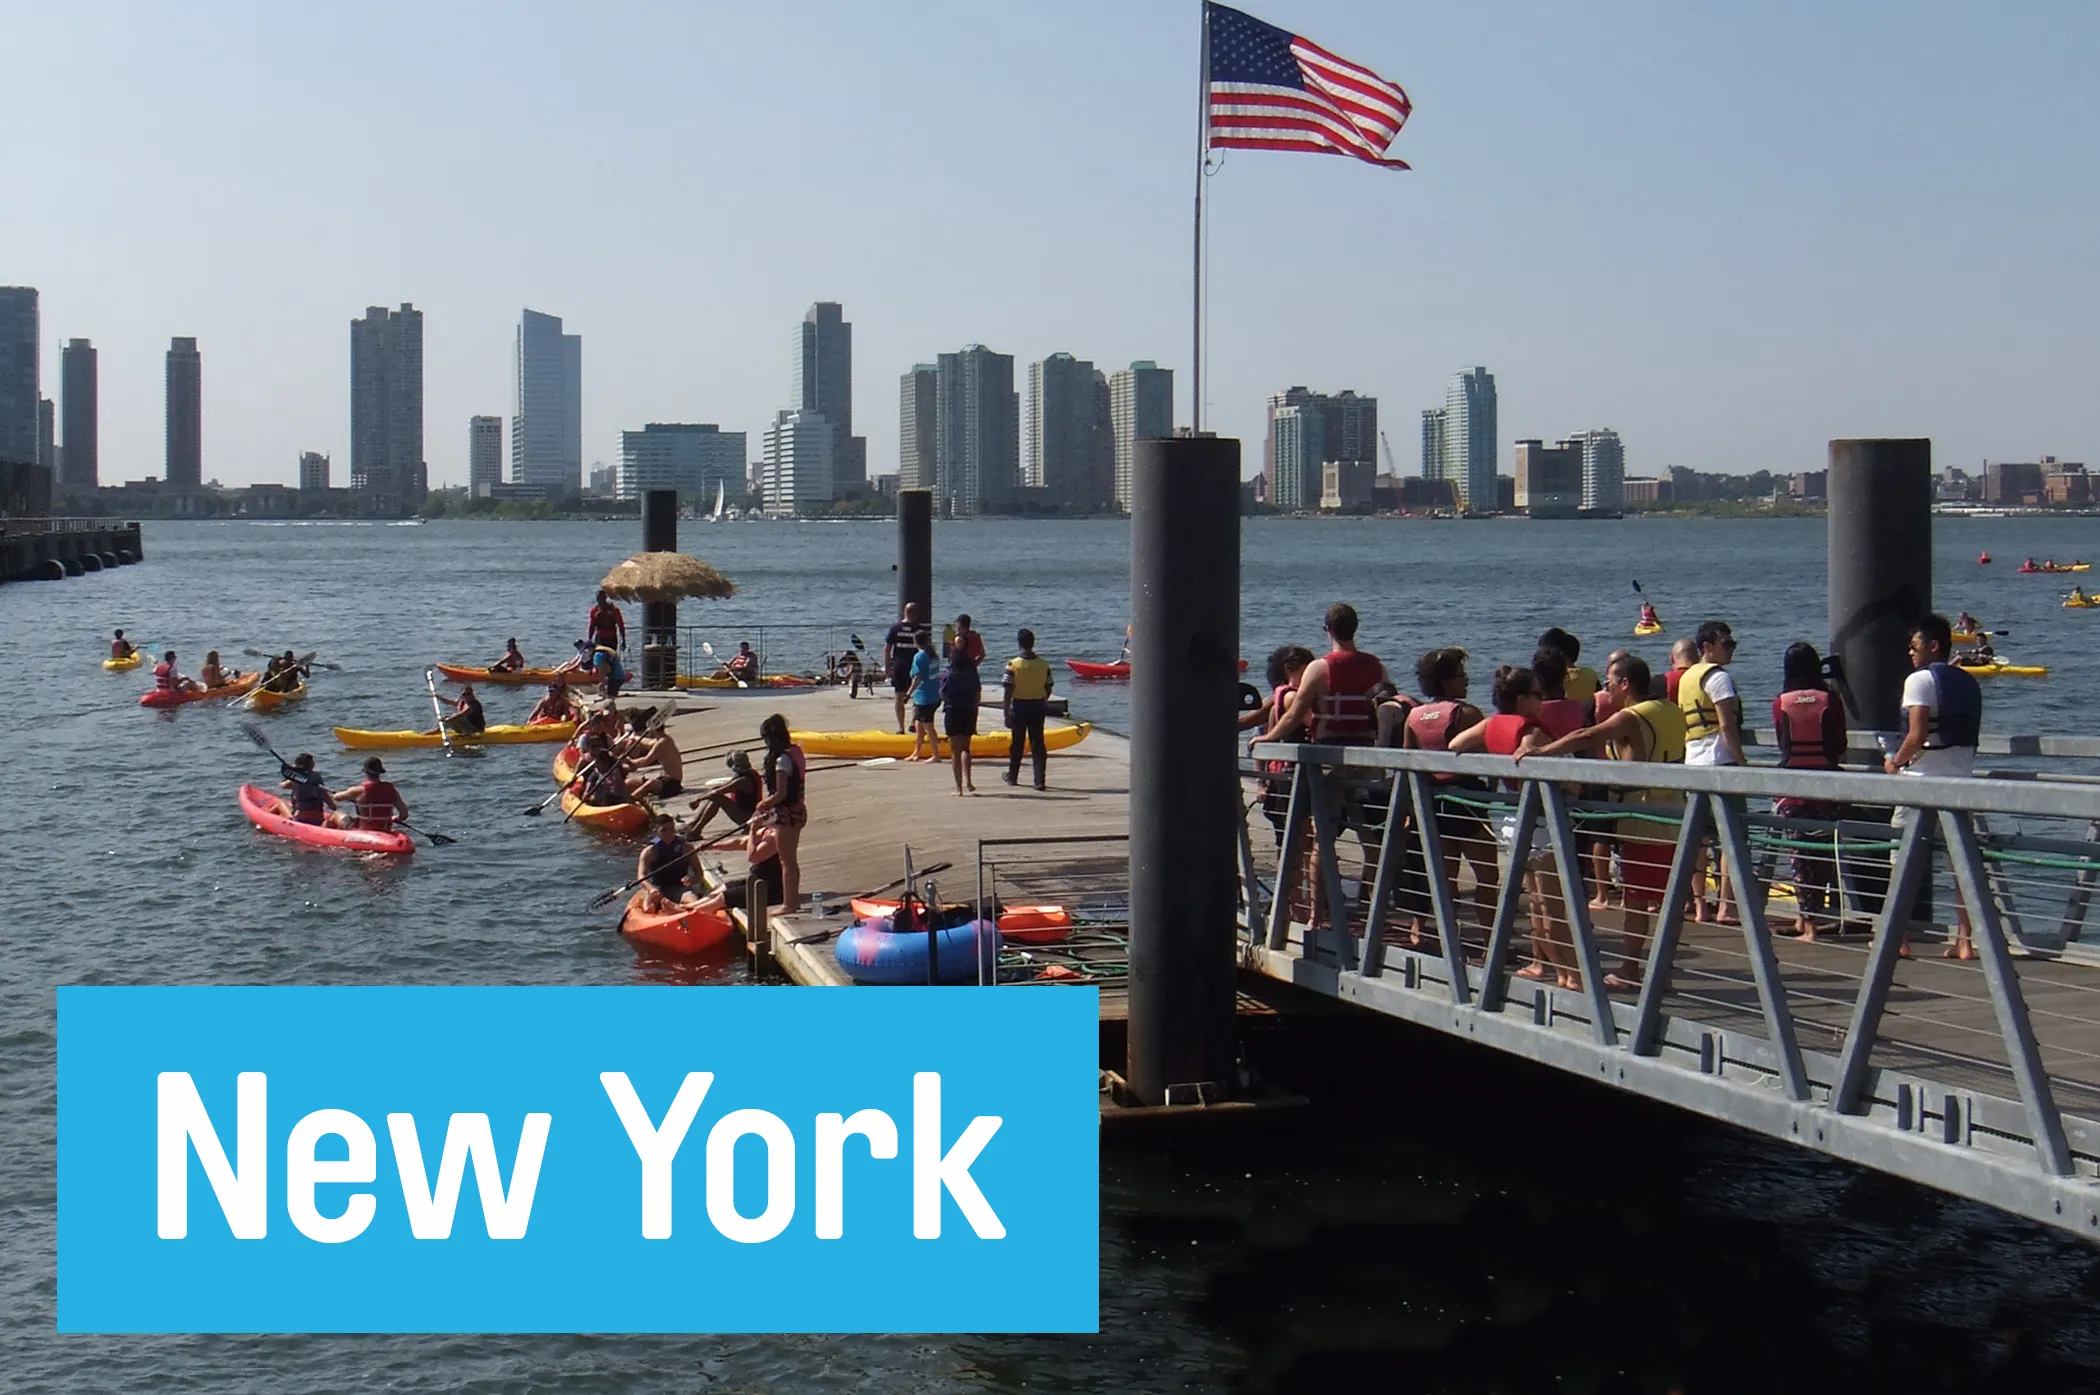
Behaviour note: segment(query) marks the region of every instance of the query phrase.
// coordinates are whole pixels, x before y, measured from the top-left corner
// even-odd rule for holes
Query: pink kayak
[[[286,801],[276,794],[252,785],[242,785],[239,792],[241,810],[258,829],[277,836],[316,846],[341,848],[358,852],[403,856],[411,855],[415,850],[414,839],[406,833],[365,829],[345,829],[299,822],[291,817],[291,811]]]

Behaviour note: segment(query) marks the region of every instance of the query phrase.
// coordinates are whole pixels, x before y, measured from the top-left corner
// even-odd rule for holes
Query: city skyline
[[[229,6],[136,15],[115,30],[64,6],[17,14],[18,112],[77,110],[83,120],[27,126],[9,154],[28,217],[12,223],[0,282],[41,287],[44,397],[66,338],[91,337],[101,354],[101,479],[111,483],[159,472],[161,351],[177,332],[208,347],[206,474],[231,482],[282,479],[301,448],[348,449],[341,322],[372,302],[425,308],[427,418],[442,425],[507,405],[510,334],[520,304],[557,306],[594,344],[582,415],[583,460],[613,460],[619,429],[650,420],[714,421],[755,434],[781,402],[778,330],[820,295],[852,307],[860,371],[885,383],[936,345],[993,342],[1026,364],[1068,348],[1106,366],[1147,357],[1183,372],[1174,419],[1188,420],[1187,177],[1195,8],[1074,0],[1054,24],[1029,6],[887,15],[845,5],[584,18],[530,5],[493,28],[471,13],[373,13],[346,27],[302,11],[259,30]],[[2100,47],[2100,11],[2042,0],[2006,20],[1946,5],[1802,11],[1782,23],[1699,9],[1576,13],[1525,0],[1494,14],[1285,0],[1261,17],[1395,62],[1415,99],[1404,175],[1263,152],[1227,151],[1209,184],[1211,255],[1206,424],[1243,440],[1250,475],[1266,397],[1289,382],[1344,383],[1408,408],[1431,404],[1452,363],[1492,363],[1502,386],[1502,470],[1513,438],[1574,421],[1614,421],[1651,461],[1722,471],[1816,468],[1830,437],[1925,434],[1951,460],[2100,457],[2089,326],[2100,311],[2100,270],[2084,246],[2100,191],[2063,173],[2100,165],[2100,120],[2081,60]],[[729,134],[768,91],[759,73],[716,74],[698,93],[680,89],[676,57],[701,41],[798,55],[810,98],[778,118],[776,145]],[[824,218],[777,200],[719,218],[717,190],[767,187],[782,146],[832,152]],[[929,168],[920,135],[958,108],[1039,111],[1054,122],[1019,161],[1001,122],[956,129]],[[878,391],[854,412],[875,474],[896,469],[897,403]],[[506,74],[573,68],[571,101],[518,113]],[[448,424],[428,440],[434,481],[464,484],[467,442]],[[2017,208],[2009,218],[1922,217],[1887,235],[1887,208]],[[561,170],[520,217],[518,178]],[[1571,64],[1587,74],[1582,101],[1565,100]],[[988,66],[967,56],[1018,51],[1023,61]],[[386,201],[344,200],[357,187],[389,188]]]

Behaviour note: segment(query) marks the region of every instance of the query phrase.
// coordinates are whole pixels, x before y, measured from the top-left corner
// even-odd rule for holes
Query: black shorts
[[[783,896],[780,863],[777,855],[760,864],[749,868],[745,876],[730,878],[723,887],[725,909],[741,911],[747,909],[749,882],[755,879],[763,886],[768,905],[779,904]]]
[[[889,676],[891,687],[899,694],[907,693],[914,687],[909,670],[897,672],[892,672]]]
[[[937,704],[915,704],[913,709],[915,722],[929,724],[933,724],[938,708]]]
[[[666,775],[658,775],[643,786],[639,792],[646,797],[657,799],[667,798],[684,793],[680,782]]]
[[[978,730],[979,706],[975,703],[967,705],[949,705],[944,710],[944,733],[952,740],[974,738]]]

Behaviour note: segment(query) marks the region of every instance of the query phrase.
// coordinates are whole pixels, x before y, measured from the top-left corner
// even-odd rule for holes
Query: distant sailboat
[[[710,522],[719,522],[723,519],[726,494],[725,481],[718,480],[717,495],[712,512],[709,519]]]

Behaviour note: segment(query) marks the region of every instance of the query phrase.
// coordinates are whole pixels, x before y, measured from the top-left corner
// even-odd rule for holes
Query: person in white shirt
[[[1982,691],[1977,679],[1948,661],[1952,650],[1951,625],[1936,613],[1919,623],[1908,642],[1913,671],[1905,680],[1901,700],[1906,726],[1903,742],[1884,762],[1885,773],[1964,779],[1973,774],[1981,723]],[[1943,953],[1944,957],[1961,960],[1974,959],[1970,921],[1957,889],[1957,938]],[[1931,919],[1931,871],[1929,858],[1912,918]],[[1922,811],[1899,807],[1891,820],[1897,828],[1905,825]],[[1907,936],[1902,952],[1908,955]]]
[[[1685,720],[1686,736],[1684,763],[1688,766],[1738,766],[1744,763],[1741,730],[1741,700],[1727,666],[1738,646],[1727,623],[1709,619],[1695,633],[1700,659],[1683,672],[1677,687],[1677,702]],[[1708,852],[1703,846],[1695,856],[1692,889],[1692,917],[1696,922],[1707,919],[1705,890]],[[1728,869],[1716,853],[1714,860],[1719,871],[1719,899],[1711,917],[1716,924],[1736,924],[1738,919],[1731,907]]]

